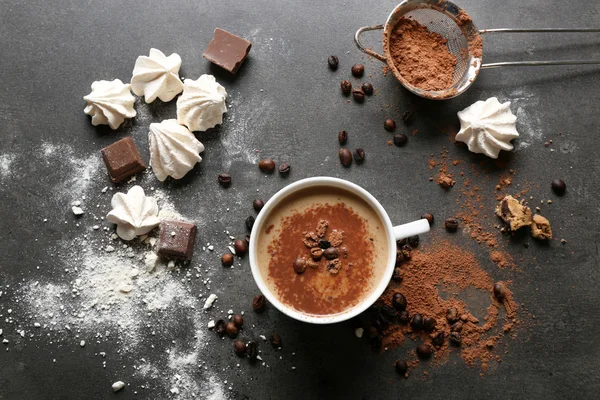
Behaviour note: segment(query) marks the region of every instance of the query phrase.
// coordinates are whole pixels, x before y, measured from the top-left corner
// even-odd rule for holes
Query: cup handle
[[[384,29],[384,25],[376,25],[374,26],[362,27],[357,30],[354,37],[355,42],[359,49],[365,53],[387,64],[386,58],[382,55],[373,51],[373,50],[366,48],[361,44],[360,39],[360,35],[364,32],[374,30],[379,30]]]
[[[407,238],[407,237],[421,234],[426,233],[430,231],[430,226],[428,220],[424,219],[419,220],[415,221],[401,225],[395,226],[393,228],[394,235],[396,240]]]

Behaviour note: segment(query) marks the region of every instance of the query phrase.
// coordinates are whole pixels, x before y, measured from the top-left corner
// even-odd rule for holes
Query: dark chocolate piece
[[[249,41],[219,28],[215,28],[213,39],[212,39],[208,47],[203,54],[203,57],[215,64],[234,74],[236,73],[246,58],[252,45]]]
[[[160,235],[158,243],[158,252],[161,256],[165,256],[176,259],[185,260],[190,260],[192,257],[197,229],[194,224],[185,222],[168,220],[160,222]]]
[[[117,183],[146,169],[146,165],[144,163],[136,146],[131,137],[126,137],[105,148],[101,149],[101,153],[112,181]]]

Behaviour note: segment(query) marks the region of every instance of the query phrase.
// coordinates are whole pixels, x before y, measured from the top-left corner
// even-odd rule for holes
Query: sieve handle
[[[600,28],[545,28],[525,29],[517,28],[519,29],[511,28],[499,28],[495,29],[484,29],[479,31],[480,34],[493,33],[558,33],[573,33],[600,32]]]
[[[363,27],[359,28],[355,34],[354,40],[358,48],[365,53],[387,64],[386,58],[382,55],[373,51],[373,50],[364,47],[360,41],[360,36],[363,32],[375,30],[380,30],[384,29],[384,25],[376,25],[372,26]]]

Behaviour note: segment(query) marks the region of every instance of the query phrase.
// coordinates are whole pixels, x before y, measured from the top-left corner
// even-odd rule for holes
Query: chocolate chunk
[[[317,225],[316,232],[318,237],[323,238],[325,235],[328,228],[328,221],[326,220],[321,220]]]
[[[293,264],[294,271],[298,274],[303,274],[306,269],[307,264],[307,260],[306,259],[302,257],[297,257]]]
[[[327,240],[323,239],[320,239],[319,242],[319,247],[324,250],[327,249],[329,249],[331,247],[331,243]]]
[[[330,260],[327,265],[327,269],[329,273],[333,275],[337,275],[341,269],[342,265],[340,260],[336,258],[337,259]]]
[[[216,27],[213,38],[204,52],[202,56],[213,63],[234,74],[236,73],[246,58],[251,48],[252,44],[246,40],[222,29]]]
[[[339,257],[339,252],[337,248],[333,247],[329,247],[323,251],[323,255],[327,260],[331,260],[335,259]]]
[[[111,145],[101,149],[101,153],[112,181],[116,183],[120,182],[146,169],[146,165],[144,163],[136,146],[131,137],[127,137],[116,142]]]
[[[194,224],[178,221],[167,220],[160,223],[160,235],[157,247],[158,247],[158,253],[162,256],[166,256],[177,259],[186,260],[190,260],[192,257],[197,228]]]

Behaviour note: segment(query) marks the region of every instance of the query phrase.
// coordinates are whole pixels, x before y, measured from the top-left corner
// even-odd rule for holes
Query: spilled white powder
[[[0,179],[10,176],[12,171],[12,165],[16,157],[12,154],[0,154]]]

